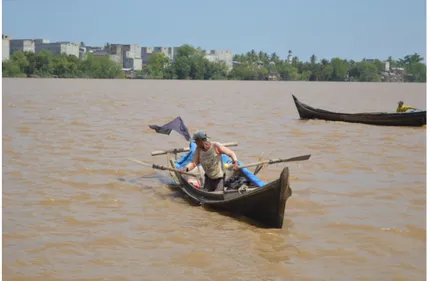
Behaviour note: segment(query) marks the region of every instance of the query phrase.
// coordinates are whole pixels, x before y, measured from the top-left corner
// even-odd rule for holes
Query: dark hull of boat
[[[179,181],[182,191],[194,201],[203,205],[237,214],[243,215],[269,228],[282,228],[284,219],[285,208],[287,199],[293,194],[289,184],[289,170],[286,166],[281,173],[280,178],[265,185],[265,186],[241,193],[237,191],[205,192],[192,186],[181,174],[174,172],[176,177]]]
[[[337,121],[353,123],[358,123],[374,125],[389,126],[421,126],[426,125],[426,111],[403,113],[386,113],[382,112],[364,113],[357,113],[353,114],[345,113],[337,113],[311,107],[301,102],[293,95],[294,101],[301,119],[319,119],[329,121]]]

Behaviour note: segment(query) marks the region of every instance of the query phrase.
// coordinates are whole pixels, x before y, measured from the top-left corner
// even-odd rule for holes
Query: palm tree
[[[279,61],[279,58],[277,54],[276,53],[275,51],[274,53],[272,53],[270,60],[276,63]]]
[[[310,61],[313,66],[316,62],[317,58],[314,54],[310,57]]]
[[[250,53],[251,61],[253,61],[253,62],[258,60],[258,57],[256,52],[253,48]]]
[[[405,65],[409,65],[415,63],[419,63],[424,59],[419,54],[415,53],[412,55],[408,55],[403,58],[405,59],[400,59],[400,62]]]
[[[296,67],[298,63],[298,58],[299,57],[295,56],[292,58],[291,64]]]
[[[264,54],[261,50],[258,54],[258,56],[259,60],[263,60],[264,58]]]

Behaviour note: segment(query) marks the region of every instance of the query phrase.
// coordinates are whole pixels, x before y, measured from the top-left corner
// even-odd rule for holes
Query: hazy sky
[[[143,46],[177,46],[186,43],[206,49],[229,49],[236,53],[246,52],[253,49],[271,53],[276,51],[281,58],[286,58],[289,49],[302,60],[308,60],[313,53],[319,59],[337,57],[352,59],[373,58],[385,59],[389,56],[397,58],[416,52],[426,58],[426,0],[264,0],[218,0],[214,1],[180,0],[119,0],[115,1],[89,0],[3,0],[3,33],[16,38],[41,38],[53,41],[82,41],[86,44],[103,46],[106,42],[127,44],[134,43]]]

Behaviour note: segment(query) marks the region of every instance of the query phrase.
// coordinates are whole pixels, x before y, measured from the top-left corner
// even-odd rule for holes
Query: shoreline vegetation
[[[9,60],[2,62],[3,77],[40,78],[87,78],[110,79],[168,79],[191,80],[264,80],[287,81],[330,81],[363,82],[426,82],[426,67],[421,56],[416,53],[397,60],[390,57],[384,63],[379,59],[356,61],[339,58],[325,59],[318,61],[316,56],[312,55],[308,61],[301,61],[296,57],[291,57],[291,50],[286,60],[280,59],[276,53],[269,54],[252,50],[244,54],[238,54],[233,57],[234,64],[230,71],[225,63],[221,61],[212,62],[205,58],[202,50],[189,45],[181,45],[172,63],[164,53],[154,53],[141,71],[127,72],[123,71],[121,65],[111,60],[108,55],[102,56],[94,56],[90,52],[84,60],[71,55],[54,55],[48,51],[44,50],[37,53],[17,51],[12,54]]]

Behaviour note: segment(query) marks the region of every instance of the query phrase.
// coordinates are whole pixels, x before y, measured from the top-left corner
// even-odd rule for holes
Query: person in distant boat
[[[195,168],[200,163],[205,172],[204,189],[208,191],[222,191],[224,188],[225,175],[222,163],[221,154],[226,154],[231,158],[235,169],[238,169],[238,161],[234,152],[218,142],[210,142],[206,133],[201,131],[199,131],[194,134],[193,139],[197,146],[194,156],[192,161],[185,166],[182,170],[187,172]]]
[[[399,101],[398,104],[398,106],[396,112],[400,113],[407,112],[412,112],[419,111],[419,110],[413,107],[408,105],[404,105],[403,101]]]

